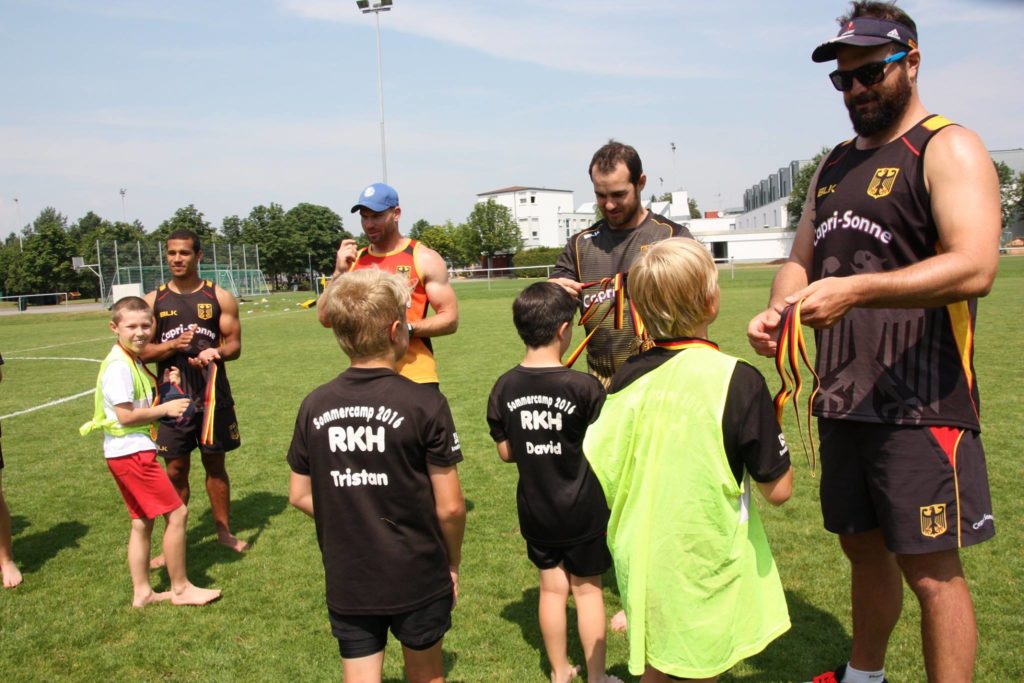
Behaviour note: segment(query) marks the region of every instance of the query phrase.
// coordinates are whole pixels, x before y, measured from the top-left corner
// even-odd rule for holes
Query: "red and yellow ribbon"
[[[614,311],[613,328],[617,330],[623,329],[625,317],[625,304],[627,296],[626,277],[622,272],[613,276],[582,284],[582,289],[598,286],[604,291],[610,289],[612,293],[612,305],[605,310],[604,314],[591,331],[571,354],[565,363],[566,367],[572,367],[606,318]],[[601,301],[597,297],[584,309],[578,324],[582,326],[589,322],[596,317]],[[641,338],[645,337],[645,329],[635,309],[631,306],[630,311],[632,322],[637,335]]]
[[[802,301],[787,307],[781,314],[775,360],[776,369],[783,384],[773,400],[777,419],[781,427],[786,403],[792,399],[797,428],[803,448],[809,457],[812,477],[816,470],[816,457],[812,423],[811,419],[814,399],[820,387],[820,381],[808,356],[800,315]],[[799,401],[804,383],[800,368],[801,360],[813,377],[812,389],[807,400],[806,430],[808,442],[804,442],[804,433],[800,418]]]

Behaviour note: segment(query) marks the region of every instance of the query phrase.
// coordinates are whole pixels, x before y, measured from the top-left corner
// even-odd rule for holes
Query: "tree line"
[[[193,204],[180,208],[151,233],[139,222],[109,221],[91,211],[72,223],[54,207],[45,207],[33,221],[0,243],[0,293],[11,295],[77,291],[86,297],[99,297],[99,285],[96,276],[87,270],[76,272],[72,267],[72,257],[82,256],[88,264],[95,258],[97,241],[102,245],[166,240],[166,236],[177,229],[189,229],[199,235],[205,252],[209,253],[212,244],[258,245],[260,266],[272,288],[284,287],[308,276],[310,267],[318,273],[332,273],[337,245],[353,235],[344,228],[342,217],[327,207],[303,202],[286,211],[279,203],[255,206],[246,217],[227,216],[216,229]],[[491,201],[476,204],[465,222],[457,225],[450,221],[438,226],[419,219],[408,233],[440,253],[453,268],[481,263],[494,254],[513,254],[521,248],[521,235],[510,209]],[[366,238],[358,228],[356,240],[366,247]]]

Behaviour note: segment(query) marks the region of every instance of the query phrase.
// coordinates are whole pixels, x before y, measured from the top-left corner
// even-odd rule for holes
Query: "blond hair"
[[[323,310],[327,321],[330,325],[340,346],[347,356],[357,358],[378,357],[387,354],[391,348],[389,333],[390,326],[396,321],[405,322],[410,290],[407,280],[400,276],[382,271],[376,268],[371,268],[342,274],[334,279],[324,294]]]
[[[718,273],[717,268],[707,249],[695,240],[687,238],[672,238],[655,244],[644,251],[630,269],[627,281],[631,304],[635,307],[651,336],[658,340],[692,336],[699,327],[708,320],[709,312],[717,290]]]

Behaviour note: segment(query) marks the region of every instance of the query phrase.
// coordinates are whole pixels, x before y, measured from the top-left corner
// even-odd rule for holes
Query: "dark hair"
[[[643,173],[642,162],[636,150],[631,146],[610,139],[608,143],[601,147],[594,155],[588,167],[588,173],[592,180],[594,168],[603,173],[611,173],[619,163],[624,163],[629,171],[630,177],[630,183],[634,185],[638,184]]]
[[[150,307],[144,299],[136,296],[126,296],[114,303],[111,309],[111,319],[115,324],[120,322],[123,312],[147,311],[152,314]]]
[[[191,240],[193,244],[193,251],[200,252],[201,250],[200,238],[196,233],[188,229],[176,229],[167,236],[166,241],[175,240]]]
[[[857,0],[852,2],[849,14],[839,17],[837,21],[839,25],[843,26],[853,19],[860,17],[868,17],[887,20],[899,23],[909,27],[917,36],[917,28],[915,23],[907,13],[895,6],[894,2],[882,2],[866,0]]]
[[[577,302],[561,286],[548,282],[539,282],[531,285],[523,290],[513,303],[513,321],[520,337],[528,347],[537,348],[547,345],[554,339],[561,324],[572,321],[577,309]]]

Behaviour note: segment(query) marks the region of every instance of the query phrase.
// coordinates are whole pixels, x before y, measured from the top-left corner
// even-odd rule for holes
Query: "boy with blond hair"
[[[758,653],[791,626],[781,585],[751,491],[750,479],[773,506],[785,502],[791,494],[792,478],[789,456],[764,379],[752,366],[722,353],[708,338],[708,327],[717,316],[720,301],[716,266],[704,246],[693,240],[673,238],[651,246],[632,267],[627,280],[632,302],[655,343],[653,348],[627,361],[615,375],[601,415],[585,436],[584,451],[603,488],[611,513],[607,535],[628,620],[629,670],[647,683],[682,679],[712,681],[742,659]]]
[[[575,299],[554,282],[540,282],[525,288],[513,303],[513,321],[527,348],[523,361],[498,379],[489,397],[486,417],[501,460],[516,463],[519,473],[517,500],[520,530],[527,544],[527,555],[539,571],[540,590],[538,616],[553,683],[567,683],[580,672],[567,661],[566,607],[570,591],[575,599],[580,638],[586,660],[587,680],[591,683],[620,681],[605,674],[606,632],[601,575],[612,566],[605,535],[609,513],[600,488],[580,449],[586,429],[597,417],[606,394],[599,379],[564,367],[561,360],[571,341],[573,320],[577,307]]]
[[[128,296],[113,304],[110,326],[118,340],[101,364],[96,387],[93,418],[79,429],[83,436],[97,429],[104,431],[104,456],[132,517],[128,549],[128,562],[133,585],[132,607],[141,608],[151,603],[168,600],[177,605],[205,605],[220,598],[222,591],[195,587],[187,578],[185,564],[185,534],[188,512],[164,471],[156,460],[156,449],[151,432],[151,423],[166,417],[177,418],[189,408],[189,399],[180,399],[154,405],[154,379],[139,359],[139,354],[148,342],[153,326],[153,314],[147,303],[139,297]],[[154,593],[149,580],[149,556],[154,519],[162,515],[167,523],[162,545],[171,586],[170,592]],[[174,371],[168,371],[163,379],[167,382],[180,382]]]
[[[463,458],[447,401],[435,388],[416,383],[396,373],[397,361],[404,356],[410,339],[405,320],[410,291],[402,277],[369,268],[336,277],[324,294],[319,309],[351,363],[338,377],[313,391],[300,406],[287,459],[291,469],[289,502],[313,518],[324,565],[329,619],[339,645],[345,681],[380,682],[388,629],[402,644],[406,676],[411,683],[443,682],[442,639],[451,626],[451,612],[456,599],[466,509],[455,465]]]

